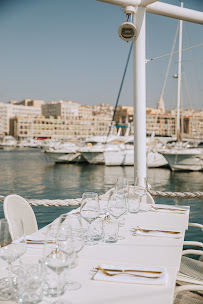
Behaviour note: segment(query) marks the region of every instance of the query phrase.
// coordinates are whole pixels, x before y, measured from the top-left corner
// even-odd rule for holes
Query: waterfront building
[[[60,117],[64,118],[75,117],[79,115],[79,110],[80,104],[73,101],[65,101],[61,100],[59,101],[52,101],[46,104],[42,105],[42,115],[46,117],[47,118],[51,116],[55,118]]]
[[[184,133],[188,135],[189,137],[194,138],[203,138],[203,115],[198,115],[198,112],[197,114],[185,116],[184,119]]]
[[[100,116],[92,116],[84,118],[78,116],[76,117],[63,118],[59,117],[58,118],[41,116],[35,117],[32,116],[26,117],[18,115],[14,118],[10,120],[11,131],[11,135],[19,140],[28,138],[32,137],[39,138],[46,138],[69,139],[83,139],[88,137],[97,136],[102,136],[107,134],[109,129],[110,121],[108,117]]]
[[[93,115],[98,115],[102,116],[102,115],[109,118],[110,119],[114,118],[113,117],[114,111],[114,107],[108,104],[107,104],[102,103],[98,105],[94,105],[93,108]]]
[[[16,103],[18,102],[14,102],[6,103],[0,102],[0,123],[1,121],[0,136],[2,137],[7,134],[10,134],[10,127],[9,120],[14,117],[19,115],[24,117],[31,116],[35,117],[36,116],[41,115],[41,105],[37,106],[29,105],[21,105]]]

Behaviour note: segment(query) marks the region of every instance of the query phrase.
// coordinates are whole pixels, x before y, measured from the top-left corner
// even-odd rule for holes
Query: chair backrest
[[[27,201],[22,197],[18,195],[13,194],[5,197],[3,205],[4,213],[5,217],[9,223],[11,235],[14,241],[19,234],[18,230],[17,232],[18,227],[16,227],[16,221],[22,221],[23,224],[24,234],[27,235],[31,234],[38,230],[38,227],[36,218],[33,210]],[[13,223],[12,221],[13,218]],[[14,222],[15,219],[15,224]]]

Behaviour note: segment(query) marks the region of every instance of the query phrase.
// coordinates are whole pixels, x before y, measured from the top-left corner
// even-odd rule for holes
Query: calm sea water
[[[108,167],[100,165],[76,164],[53,164],[48,162],[44,153],[40,150],[36,149],[30,150],[18,150],[6,151],[0,150],[0,195],[17,194],[29,199],[33,198],[46,199],[57,199],[78,198],[82,196],[83,192],[90,191],[94,191],[103,194],[114,185],[118,176],[133,177],[133,167]],[[151,185],[153,190],[167,191],[186,192],[203,191],[203,172],[172,172],[168,169],[160,169],[148,169],[147,175],[148,181]],[[156,203],[174,204],[181,205],[189,205],[191,209],[190,216],[190,222],[194,222],[203,223],[203,199],[196,199],[192,200],[182,199],[173,199],[155,198]],[[37,218],[39,229],[52,221],[62,213],[70,211],[73,207],[48,207],[38,206],[33,208]],[[186,234],[186,239],[203,241],[203,231],[191,227]],[[3,218],[3,213],[2,204],[0,204],[0,218]]]

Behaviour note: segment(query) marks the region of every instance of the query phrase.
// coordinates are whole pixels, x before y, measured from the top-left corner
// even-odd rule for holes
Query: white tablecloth
[[[189,212],[183,214],[179,214],[155,212],[144,212],[137,214],[129,214],[125,216],[126,220],[126,224],[120,230],[120,234],[125,235],[125,239],[113,244],[106,244],[101,242],[97,245],[89,246],[85,246],[79,254],[79,262],[77,267],[72,270],[72,278],[82,283],[82,288],[75,291],[67,292],[61,297],[65,304],[68,300],[73,304],[129,304],[133,304],[137,303],[142,304],[172,304],[176,278],[176,274],[179,268],[183,243],[184,238],[178,239],[163,237],[137,236],[133,236],[131,230],[135,225],[139,225],[143,227],[148,227],[165,230],[169,229],[176,230],[180,230],[184,233],[188,226]],[[140,284],[134,284],[113,282],[95,281],[91,279],[93,275],[91,269],[105,263],[120,266],[127,266],[162,267],[166,268],[168,275],[168,283],[164,286]],[[28,249],[26,254],[35,256],[41,254],[42,250],[37,246]]]

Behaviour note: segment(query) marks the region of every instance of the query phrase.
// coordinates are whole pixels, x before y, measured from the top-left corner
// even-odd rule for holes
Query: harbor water
[[[29,149],[19,150],[17,149],[8,151],[0,150],[0,195],[17,194],[29,199],[57,199],[80,198],[84,192],[93,191],[99,194],[104,194],[108,190],[113,187],[116,181],[117,177],[122,176],[130,178],[133,177],[134,167],[109,167],[101,165],[75,164],[54,164],[47,161],[46,156],[40,149]],[[157,168],[147,170],[147,179],[153,190],[177,192],[194,192],[199,191],[203,192],[203,172],[171,172],[169,169]],[[203,199],[177,199],[155,198],[156,203],[183,205],[189,205],[191,210],[190,215],[190,222],[203,223]],[[74,207],[55,207],[35,206],[33,209],[37,218],[39,229],[52,221],[61,214],[69,211]],[[191,228],[186,233],[186,240],[203,241],[203,231],[196,228]],[[4,217],[3,212],[2,203],[0,206],[0,218]]]

